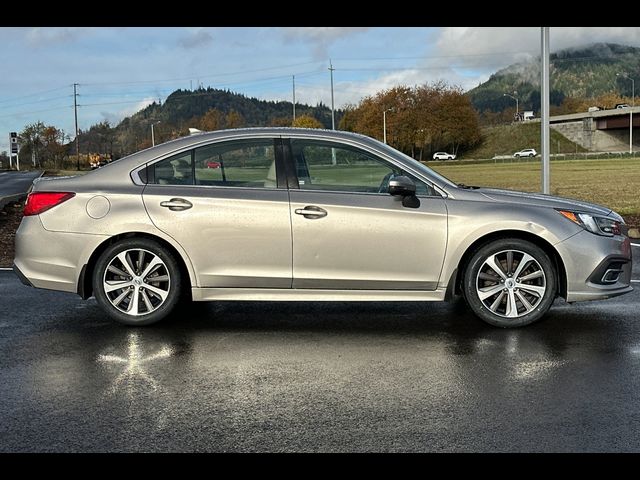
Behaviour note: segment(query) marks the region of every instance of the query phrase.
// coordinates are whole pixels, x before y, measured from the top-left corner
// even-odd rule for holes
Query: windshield
[[[428,167],[411,157],[381,142],[380,143],[380,147],[385,149],[388,153],[394,156],[400,156],[408,162],[417,170],[426,175],[439,181],[444,184],[448,185],[452,187],[457,187],[456,183],[452,181]]]

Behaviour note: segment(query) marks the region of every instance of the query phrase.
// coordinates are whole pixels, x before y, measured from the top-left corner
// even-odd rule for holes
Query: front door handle
[[[189,209],[193,206],[192,203],[187,200],[180,198],[173,198],[168,201],[164,201],[160,203],[160,206],[167,208],[173,211],[181,211]]]
[[[308,219],[316,219],[321,218],[327,216],[327,211],[319,207],[315,206],[306,206],[302,209],[295,209],[295,214],[302,215]]]

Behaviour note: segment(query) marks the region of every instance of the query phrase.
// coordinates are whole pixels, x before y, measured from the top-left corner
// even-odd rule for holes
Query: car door
[[[192,262],[200,287],[290,288],[292,279],[292,261],[291,228],[288,194],[284,177],[281,172],[281,140],[271,139],[232,140],[210,144],[165,158],[147,167],[148,183],[143,192],[144,204],[155,226],[172,237],[184,248]]]
[[[407,173],[397,166],[363,149],[336,142],[295,138],[290,140],[290,168],[294,169],[299,185],[290,189],[293,242],[293,288],[392,290],[434,290],[437,286],[444,259],[447,237],[447,215],[444,201],[431,186],[414,177],[420,201],[419,208],[404,207],[400,198],[388,194],[388,182],[391,176]]]

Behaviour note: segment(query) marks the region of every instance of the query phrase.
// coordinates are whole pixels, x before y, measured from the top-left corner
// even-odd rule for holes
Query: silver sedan
[[[16,236],[15,272],[29,286],[77,293],[85,299],[93,295],[111,318],[129,325],[149,325],[167,316],[182,300],[443,301],[461,294],[473,312],[488,323],[502,327],[524,326],[542,318],[558,295],[570,302],[607,298],[631,292],[631,248],[622,217],[605,207],[551,196],[458,185],[383,143],[358,134],[324,130],[257,128],[195,134],[142,151],[81,176],[37,180],[25,206],[25,215]]]

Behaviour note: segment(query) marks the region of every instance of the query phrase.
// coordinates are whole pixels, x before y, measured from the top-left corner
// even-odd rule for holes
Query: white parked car
[[[455,154],[449,154],[446,152],[435,152],[433,156],[433,160],[453,160],[457,157],[456,156]]]
[[[524,157],[533,157],[537,155],[537,153],[535,149],[524,149],[513,154],[513,157],[519,157],[517,158]]]

